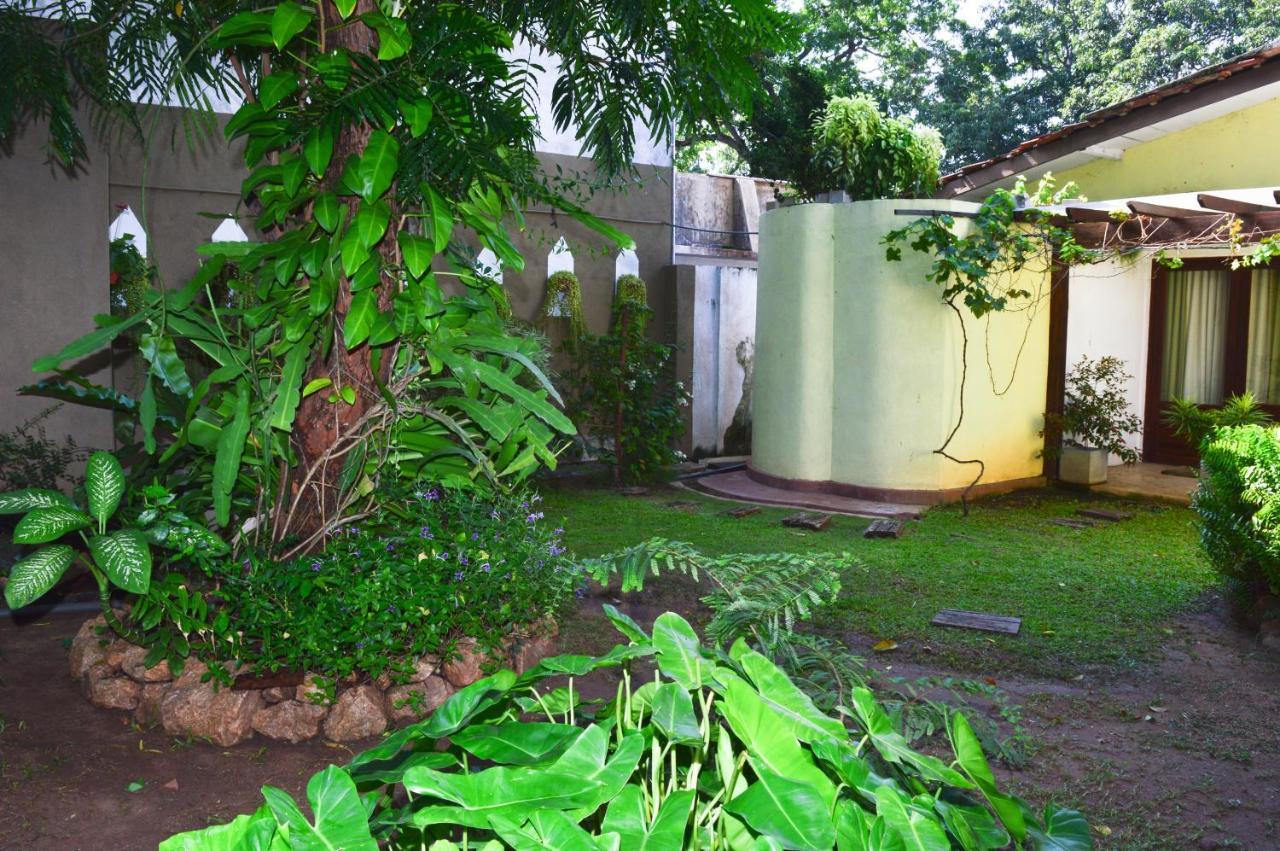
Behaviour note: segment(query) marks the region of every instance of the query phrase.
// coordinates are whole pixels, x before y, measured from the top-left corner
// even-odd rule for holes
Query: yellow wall
[[[762,216],[758,293],[752,466],[765,473],[789,479],[836,482],[883,489],[939,491],[966,486],[977,472],[974,466],[960,466],[933,453],[953,426],[960,405],[961,333],[954,313],[940,302],[938,289],[924,279],[930,260],[905,249],[902,263],[887,263],[880,240],[885,233],[910,221],[892,212],[913,202],[889,200],[846,204],[809,204],[775,209]],[[983,484],[1038,476],[1048,356],[1048,276],[1024,274],[1021,284],[1038,295],[1027,309],[977,321],[962,308],[970,340],[965,422],[949,451],[958,458],[980,458],[987,464]],[[930,208],[976,209],[966,202],[928,201]],[[994,373],[987,368],[987,347]]]
[[[1089,200],[1101,200],[1203,190],[1263,187],[1280,184],[1280,164],[1277,160],[1274,140],[1280,137],[1280,99],[1273,99],[1128,148],[1119,160],[1099,159],[1075,168],[1055,173],[1060,182],[1075,181]]]

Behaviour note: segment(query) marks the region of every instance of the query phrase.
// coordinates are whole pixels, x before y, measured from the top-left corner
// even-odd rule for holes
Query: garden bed
[[[255,735],[295,744],[322,736],[331,742],[353,742],[377,736],[392,726],[425,719],[457,690],[477,681],[487,669],[508,666],[521,673],[554,651],[557,626],[549,617],[531,626],[513,631],[503,643],[502,653],[485,652],[473,638],[458,641],[446,659],[423,655],[405,667],[413,671],[396,678],[385,672],[373,679],[350,676],[335,684],[308,672],[255,676],[247,671],[231,671],[234,677],[229,687],[213,679],[206,664],[192,659],[176,678],[166,661],[147,667],[147,649],[102,635],[106,623],[101,615],[83,623],[70,644],[70,676],[79,681],[87,700],[100,709],[126,711],[138,725],[159,726],[169,735],[201,740],[224,748],[242,743]]]

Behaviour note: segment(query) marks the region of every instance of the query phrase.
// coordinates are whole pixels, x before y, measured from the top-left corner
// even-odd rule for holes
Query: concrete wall
[[[196,246],[207,241],[223,216],[235,212],[245,171],[240,146],[228,146],[219,130],[193,150],[186,142],[177,109],[158,108],[148,145],[125,135],[95,149],[83,170],[73,177],[45,164],[42,129],[35,128],[17,142],[12,156],[0,156],[0,259],[5,270],[5,304],[0,339],[0,430],[10,430],[50,404],[47,399],[16,397],[16,388],[35,379],[30,362],[92,329],[92,315],[108,312],[108,225],[123,204],[131,207],[147,231],[149,259],[157,264],[163,285],[179,286],[196,270]],[[675,279],[671,259],[672,169],[639,165],[640,176],[623,191],[598,192],[585,206],[635,238],[641,276],[647,280],[650,304],[655,309],[654,335],[669,342],[675,341]],[[534,319],[545,295],[547,252],[562,235],[575,255],[587,324],[595,333],[606,330],[612,300],[616,251],[595,233],[564,216],[532,209],[526,213],[527,231],[516,240],[526,259],[525,271],[503,276],[517,316]],[[67,404],[47,426],[51,438],[70,433],[83,445],[109,449],[112,443],[110,414]],[[542,154],[545,168],[591,177],[592,161],[564,155]],[[83,366],[95,382],[112,383],[111,367],[104,360]],[[118,363],[117,378],[122,388],[134,384],[132,366]],[[241,226],[252,235],[251,222],[241,219]]]
[[[1272,140],[1280,136],[1280,99],[1274,99],[1129,147],[1119,159],[1100,159],[1054,174],[1060,183],[1074,180],[1088,198],[1098,200],[1182,192],[1274,186],[1279,180]]]
[[[1127,383],[1125,392],[1131,412],[1142,418],[1145,414],[1150,328],[1152,252],[1143,252],[1131,258],[1112,259],[1095,265],[1073,267],[1070,272],[1066,367],[1068,372],[1083,357],[1094,359],[1109,355],[1122,359],[1132,378]],[[1225,256],[1225,251],[1207,249],[1177,252],[1183,258]],[[1127,442],[1141,453],[1144,435],[1140,432],[1129,437]],[[1113,456],[1112,463],[1119,463],[1119,459]]]
[[[844,204],[810,204],[775,209],[762,218],[756,342],[753,468],[774,477],[914,495],[938,494],[967,486],[977,471],[934,454],[954,425],[960,409],[961,332],[954,313],[940,302],[938,290],[924,280],[930,259],[904,250],[903,263],[887,263],[880,238],[906,221],[893,212],[908,202],[890,200]],[[1048,275],[1026,273],[1018,284],[1035,294],[1026,305],[979,321],[962,309],[970,342],[964,421],[948,451],[959,459],[980,458],[986,463],[983,485],[1030,479],[1041,473],[1039,433],[1045,404],[1048,355]],[[973,210],[972,203],[928,201],[930,208]]]
[[[92,316],[108,312],[108,169],[102,165],[107,155],[95,147],[89,169],[74,177],[47,163],[43,144],[46,128],[38,126],[16,140],[11,155],[0,157],[0,275],[4,297],[0,329],[0,430],[11,430],[52,404],[48,399],[18,396],[15,388],[39,378],[30,370],[33,359],[59,349],[77,329],[92,330]],[[82,445],[105,448],[111,446],[111,417],[108,412],[66,404],[44,424],[51,439],[72,433]],[[81,365],[82,371],[96,382],[110,382],[110,363],[100,358]]]

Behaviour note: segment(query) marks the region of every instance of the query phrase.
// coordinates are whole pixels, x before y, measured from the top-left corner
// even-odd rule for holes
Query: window
[[[1254,395],[1260,404],[1280,405],[1280,270],[1266,269],[1253,271],[1250,284],[1250,302],[1246,357],[1246,389]]]
[[[1230,272],[1211,268],[1170,271],[1167,280],[1161,394],[1161,400],[1184,399],[1207,405],[1221,404],[1225,397],[1225,363],[1230,294]]]

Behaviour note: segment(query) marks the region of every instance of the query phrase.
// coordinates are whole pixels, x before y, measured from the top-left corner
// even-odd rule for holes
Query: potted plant
[[[1126,437],[1142,430],[1141,418],[1131,412],[1124,391],[1124,384],[1132,378],[1124,369],[1124,362],[1112,356],[1104,356],[1095,361],[1085,356],[1075,365],[1067,377],[1065,399],[1062,413],[1045,413],[1045,432],[1061,438],[1060,446],[1051,450],[1059,459],[1059,480],[1073,484],[1094,485],[1106,482],[1109,456],[1115,454],[1126,464],[1137,463],[1140,454],[1126,442]]]

